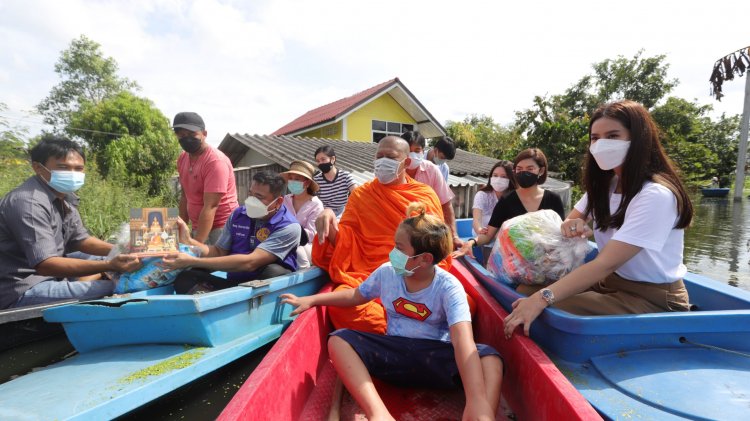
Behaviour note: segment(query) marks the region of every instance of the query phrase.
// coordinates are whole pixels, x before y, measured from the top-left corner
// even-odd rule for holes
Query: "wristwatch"
[[[475,238],[469,238],[471,239],[467,240],[467,243],[472,241],[474,242],[474,246],[478,245],[477,244],[477,239]]]
[[[555,301],[555,297],[553,291],[548,288],[544,288],[540,290],[541,297],[545,300],[548,306],[552,306],[553,305]]]

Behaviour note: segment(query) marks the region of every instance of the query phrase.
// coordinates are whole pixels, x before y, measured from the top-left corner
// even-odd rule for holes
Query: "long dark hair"
[[[502,160],[495,163],[490,171],[486,185],[478,191],[490,192],[490,191],[494,192],[491,182],[492,174],[496,168],[501,167],[505,170],[507,178],[509,179],[509,184],[505,194],[511,191],[516,189],[516,183],[514,169],[514,164],[507,160]]]
[[[587,150],[583,172],[583,182],[588,198],[585,215],[592,215],[596,221],[598,228],[603,231],[609,228],[620,228],[623,224],[626,210],[630,202],[641,190],[646,180],[666,186],[677,198],[677,209],[679,217],[674,228],[683,229],[689,226],[693,215],[693,207],[682,182],[678,176],[675,165],[666,154],[660,140],[659,130],[649,113],[641,104],[627,99],[602,105],[592,114],[589,127],[590,136],[593,123],[597,120],[605,117],[619,121],[630,133],[630,146],[622,166],[622,200],[619,207],[614,214],[610,215],[609,194],[612,180],[615,175],[614,170],[602,170],[595,161],[591,152]]]

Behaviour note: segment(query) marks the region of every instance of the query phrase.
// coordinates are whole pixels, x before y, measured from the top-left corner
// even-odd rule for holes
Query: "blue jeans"
[[[114,282],[110,280],[78,281],[63,280],[59,281],[52,279],[52,280],[40,282],[25,292],[12,307],[17,307],[41,304],[57,301],[73,299],[93,299],[102,297],[107,295],[111,295],[114,289]]]
[[[109,280],[83,281],[77,281],[76,278],[66,279],[59,281],[51,278],[50,280],[41,282],[35,285],[24,293],[12,307],[18,307],[34,305],[64,300],[77,299],[90,299],[99,298],[113,293],[115,283]],[[106,256],[96,256],[78,251],[69,254],[64,257],[88,260],[105,260]]]

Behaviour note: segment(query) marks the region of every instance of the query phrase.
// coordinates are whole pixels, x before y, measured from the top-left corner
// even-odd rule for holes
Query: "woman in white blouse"
[[[560,227],[565,237],[588,237],[592,232],[586,221],[593,221],[593,233],[599,249],[598,256],[547,287],[535,292],[530,287],[524,287],[531,296],[513,302],[513,311],[505,320],[505,336],[510,337],[516,327],[522,326],[528,336],[530,324],[549,305],[577,314],[592,315],[689,311],[689,298],[682,279],[687,270],[682,261],[684,229],[689,226],[693,215],[692,204],[671,160],[667,157],[659,139],[658,128],[646,109],[636,102],[624,100],[603,105],[592,114],[589,128],[590,144],[583,170],[585,193]]]

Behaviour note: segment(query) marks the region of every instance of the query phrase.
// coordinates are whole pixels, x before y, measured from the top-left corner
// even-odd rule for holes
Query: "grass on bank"
[[[87,165],[86,178],[85,184],[77,194],[80,198],[79,211],[85,226],[91,235],[104,240],[115,234],[121,225],[129,221],[129,208],[150,207],[178,207],[178,195],[171,189],[165,189],[166,193],[160,196],[149,197],[146,191],[127,186],[120,182],[104,179],[98,174],[93,161],[89,161]],[[34,174],[28,161],[19,159],[0,158],[0,198],[8,193]]]

